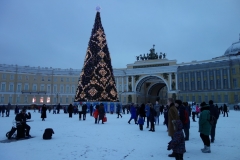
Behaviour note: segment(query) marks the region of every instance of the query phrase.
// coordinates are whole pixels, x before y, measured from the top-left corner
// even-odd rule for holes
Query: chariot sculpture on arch
[[[142,60],[142,61],[147,60],[161,59],[165,59],[166,57],[166,53],[164,53],[160,52],[159,56],[157,52],[155,52],[155,47],[154,49],[155,45],[152,45],[154,46],[150,49],[150,53],[144,54],[146,53],[142,54],[138,55],[140,56],[136,56],[136,59],[137,61]]]

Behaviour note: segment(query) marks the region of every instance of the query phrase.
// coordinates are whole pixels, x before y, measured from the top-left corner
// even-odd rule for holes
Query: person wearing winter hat
[[[210,146],[210,139],[209,135],[211,134],[211,129],[212,127],[210,123],[209,124],[210,116],[209,105],[208,105],[204,102],[202,102],[200,106],[201,106],[201,112],[199,120],[199,128],[200,136],[204,144],[204,148],[200,150],[204,153],[211,153]]]

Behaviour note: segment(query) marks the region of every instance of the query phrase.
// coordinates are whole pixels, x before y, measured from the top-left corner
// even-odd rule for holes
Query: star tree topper
[[[97,12],[100,12],[101,8],[100,6],[97,6],[96,9]]]

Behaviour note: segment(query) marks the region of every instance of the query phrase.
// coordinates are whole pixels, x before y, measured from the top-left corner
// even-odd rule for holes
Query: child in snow
[[[175,154],[175,159],[178,160],[183,160],[183,155],[185,151],[186,153],[185,144],[184,135],[182,130],[183,126],[181,120],[172,120],[172,124],[173,122],[175,132],[171,141],[170,141],[167,149],[170,150],[172,149]]]

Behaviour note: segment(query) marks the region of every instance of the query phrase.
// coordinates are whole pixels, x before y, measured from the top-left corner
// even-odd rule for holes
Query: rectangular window
[[[1,91],[3,91],[3,93],[6,89],[6,85],[7,84],[3,83],[1,85]]]
[[[36,81],[36,76],[34,76],[34,81]]]
[[[218,95],[218,103],[221,103],[222,102],[221,95]]]
[[[197,86],[198,90],[201,90],[201,82],[199,81],[197,81]]]
[[[187,82],[185,82],[185,90],[189,90],[189,83]]]
[[[214,81],[212,80],[210,80],[210,89],[214,89]]]
[[[33,91],[37,91],[37,86],[35,85],[33,85]]]
[[[186,96],[186,100],[188,103],[189,99],[189,96]]]
[[[22,85],[20,84],[18,84],[17,89],[18,92],[21,92],[22,90]]]
[[[64,93],[64,87],[62,85],[60,88],[60,92],[63,93]]]
[[[63,82],[63,78],[61,78],[61,82]]]
[[[205,90],[208,89],[208,85],[206,80],[204,80],[204,88]]]
[[[42,81],[44,81],[44,77],[42,77]]]
[[[237,88],[237,79],[233,79],[233,87],[236,88]]]
[[[66,99],[66,103],[70,103],[68,101],[68,96]]]
[[[54,82],[57,82],[57,77],[54,77]]]
[[[236,69],[234,68],[232,68],[232,74],[235,75],[236,73]]]
[[[41,91],[44,91],[44,85],[41,85]]]
[[[197,102],[195,100],[195,96],[192,96],[192,101],[195,102]]]
[[[48,77],[48,81],[51,81],[51,79],[52,78]]]
[[[217,79],[217,89],[221,89],[221,83],[220,79]]]
[[[32,102],[32,103],[36,103],[36,97],[33,97]]]
[[[214,95],[211,95],[211,99],[214,103],[215,99],[214,101]]]
[[[68,85],[66,88],[66,93],[69,93],[70,90]]]
[[[227,81],[228,83],[227,79],[224,79],[223,81],[223,85],[224,89],[227,89],[228,87]]]
[[[20,97],[17,97],[17,103],[20,103]]]
[[[14,75],[10,75],[10,80],[14,80]]]
[[[195,90],[195,82],[193,80],[191,83],[191,90]]]
[[[26,76],[26,80],[29,80],[29,76]]]
[[[2,79],[5,80],[6,78],[6,74],[2,74]]]
[[[205,95],[205,100],[204,100],[207,104],[208,102],[208,97],[209,96]]]
[[[18,80],[21,80],[22,79],[22,75],[18,75]]]
[[[24,103],[28,103],[28,98],[27,95],[24,99]]]
[[[54,97],[54,103],[57,103],[57,99],[58,98]]]
[[[47,88],[47,92],[51,92],[51,88],[48,84]]]
[[[58,86],[54,85],[54,93],[57,93],[57,87]]]
[[[10,84],[9,89],[10,92],[13,92],[14,88],[13,84]]]
[[[24,86],[24,90],[29,90],[28,84],[25,84]]]
[[[202,100],[201,96],[198,96],[198,102],[201,103],[202,101]]]
[[[12,103],[12,97],[10,95],[9,99],[9,103]]]
[[[4,96],[2,96],[1,99],[1,103],[5,103],[4,100]]]
[[[62,97],[60,97],[60,103],[62,103]]]
[[[228,95],[224,95],[224,103],[228,103]]]
[[[76,89],[75,91],[75,86],[72,86],[72,93],[75,93]]]
[[[66,81],[69,82],[69,78],[66,78]]]
[[[44,103],[44,97],[40,97],[40,103]]]
[[[47,103],[50,103],[50,97],[47,97]]]
[[[223,74],[226,75],[227,75],[227,69],[223,69]]]

